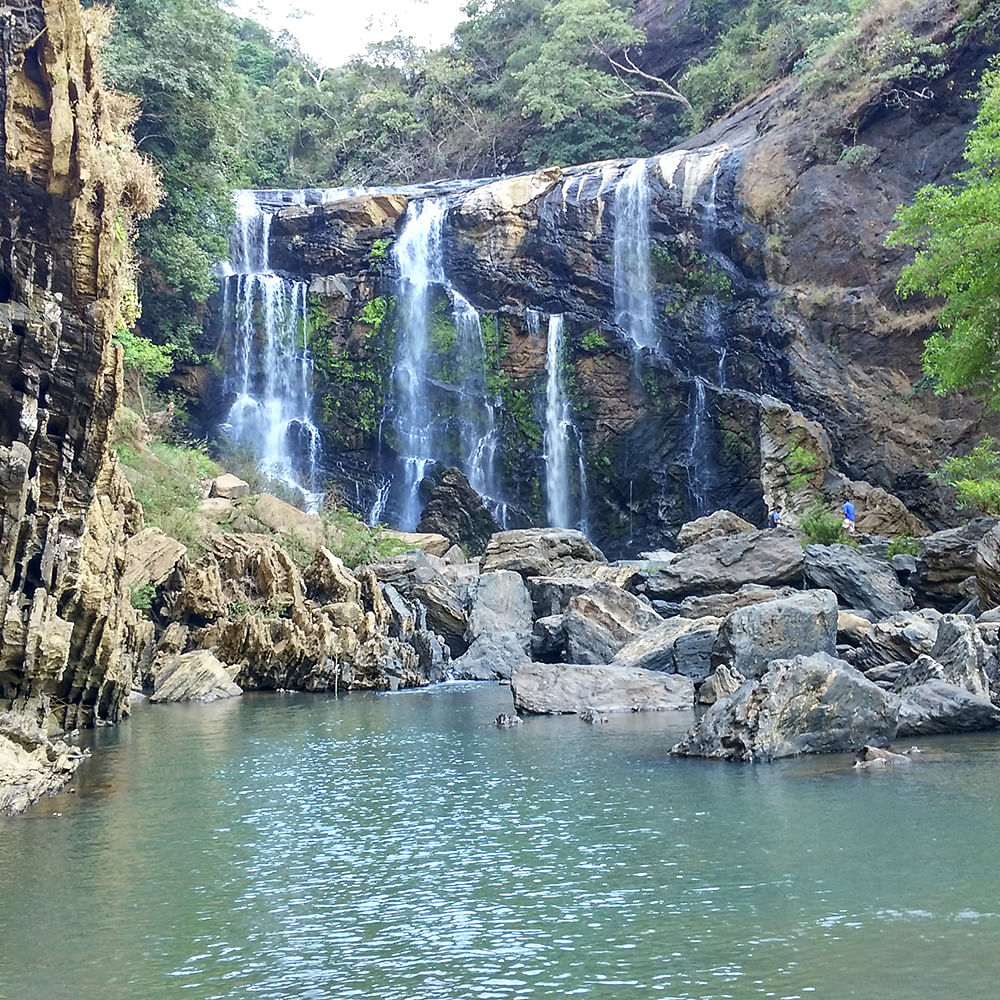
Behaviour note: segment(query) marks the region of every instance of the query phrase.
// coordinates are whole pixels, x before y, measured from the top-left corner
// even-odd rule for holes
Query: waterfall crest
[[[615,220],[613,254],[615,321],[638,349],[656,349],[658,341],[653,305],[650,260],[650,236],[649,225],[651,202],[646,159],[638,159],[627,169],[615,188],[614,215]]]

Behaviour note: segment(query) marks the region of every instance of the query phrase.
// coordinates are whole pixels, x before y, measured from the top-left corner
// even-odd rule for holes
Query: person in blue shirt
[[[769,516],[768,521],[768,525],[771,529],[776,528],[780,525],[781,519],[781,514],[782,510],[781,506],[776,506]]]
[[[844,515],[843,528],[848,534],[853,535],[855,532],[855,524],[856,518],[854,505],[848,497],[843,498],[842,510]]]

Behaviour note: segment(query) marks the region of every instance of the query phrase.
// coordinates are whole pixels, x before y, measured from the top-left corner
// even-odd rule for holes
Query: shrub
[[[842,526],[842,517],[838,514],[832,513],[820,499],[800,517],[799,524],[800,530],[806,535],[807,543],[828,545],[837,543],[853,545],[858,544],[844,532]]]
[[[134,585],[130,587],[130,599],[132,607],[141,611],[147,611],[151,608],[153,600],[155,596],[155,587],[151,582],[143,585]]]
[[[943,461],[933,476],[953,486],[957,492],[957,505],[961,508],[974,508],[989,514],[1000,514],[1000,456],[995,439],[987,436],[982,438],[968,455],[952,457]]]
[[[876,147],[863,143],[845,147],[839,157],[839,162],[856,169],[863,170],[872,165],[878,159],[879,151]]]
[[[891,559],[894,555],[905,554],[915,556],[919,554],[919,541],[910,535],[902,535],[893,540],[887,547],[887,558]]]
[[[580,342],[583,349],[589,352],[595,352],[606,347],[607,343],[602,333],[598,330],[592,330],[585,334]]]

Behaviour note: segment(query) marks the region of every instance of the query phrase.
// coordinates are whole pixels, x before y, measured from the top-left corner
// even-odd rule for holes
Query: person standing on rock
[[[842,507],[844,518],[842,527],[849,535],[854,536],[856,526],[855,524],[856,518],[854,505],[849,498],[844,497]]]
[[[776,506],[769,515],[768,522],[768,527],[772,529],[777,528],[781,522],[782,506]]]

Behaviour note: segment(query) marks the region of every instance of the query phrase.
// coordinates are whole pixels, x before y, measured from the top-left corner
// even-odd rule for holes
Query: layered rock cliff
[[[944,46],[947,67],[932,85],[904,93],[873,84],[856,98],[858,105],[831,116],[785,84],[682,147],[645,161],[649,330],[653,336],[638,340],[623,302],[622,278],[640,266],[617,245],[635,223],[628,202],[633,163],[610,161],[461,186],[316,196],[277,212],[271,225],[270,266],[311,285],[310,337],[317,368],[317,407],[329,470],[343,479],[348,497],[357,485],[404,481],[415,432],[403,435],[394,415],[411,362],[398,346],[412,320],[399,251],[418,204],[434,197],[445,203],[436,270],[428,285],[421,383],[439,420],[438,441],[456,437],[469,382],[462,380],[460,302],[475,308],[482,332],[484,398],[496,413],[496,478],[507,525],[546,523],[547,316],[561,316],[562,368],[572,425],[572,522],[584,521],[598,543],[614,554],[665,543],[689,517],[723,505],[760,524],[767,504],[781,503],[793,511],[846,489],[861,500],[861,528],[890,534],[919,533],[955,517],[950,499],[928,475],[940,457],[984,430],[979,409],[965,399],[939,399],[923,389],[919,355],[936,313],[926,304],[904,307],[894,296],[901,255],[882,246],[894,209],[923,184],[944,181],[960,166],[962,142],[975,108],[964,95],[996,45],[962,29],[959,6],[944,0],[917,6],[905,29],[924,44]],[[387,515],[399,517],[402,500],[390,494]]]
[[[113,341],[123,287],[129,280],[128,230],[133,213],[151,208],[156,179],[137,153],[129,133],[131,101],[103,87],[97,58],[107,19],[97,11],[82,12],[76,0],[17,0],[0,11],[0,472],[0,707],[29,717],[51,730],[115,721],[127,711],[132,675],[143,632],[122,580],[126,538],[141,525],[142,515],[109,450],[110,431],[121,390],[121,351]]]

